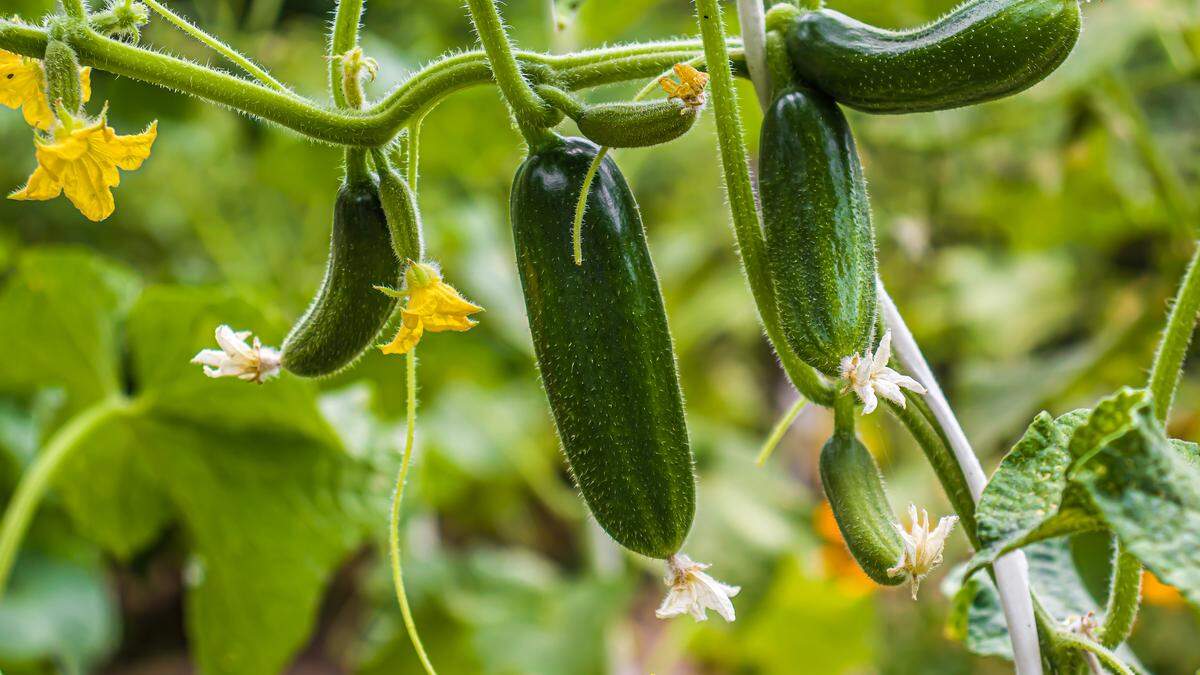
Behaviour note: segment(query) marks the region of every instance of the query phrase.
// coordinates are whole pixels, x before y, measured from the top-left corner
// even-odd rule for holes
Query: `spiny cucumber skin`
[[[874,237],[865,182],[855,143],[847,122],[839,107],[824,94],[810,89],[784,91],[767,110],[760,135],[760,185],[768,262],[786,342],[804,361],[827,375],[837,377],[842,358],[866,350],[876,316],[876,265]]]
[[[604,158],[591,185],[582,227],[583,263],[577,266],[573,260],[572,229],[575,208],[583,179],[599,148],[589,141],[571,137],[560,145],[531,154],[516,172],[511,198],[511,215],[518,265],[538,366],[565,455],[581,493],[598,524],[618,543],[642,555],[664,559],[679,551],[691,527],[696,502],[693,466],[674,352],[659,285],[634,197],[612,158]]]
[[[282,365],[288,371],[301,377],[321,377],[335,374],[353,364],[376,339],[386,324],[396,305],[396,299],[375,290],[375,285],[400,286],[401,266],[393,250],[390,231],[375,183],[342,186],[337,196],[327,269],[319,291],[307,310],[290,331],[282,346]]]
[[[786,35],[790,59],[801,79],[825,92],[842,104],[869,113],[894,114],[933,111],[970,105],[1018,93],[1045,78],[1065,60],[1079,38],[1082,22],[1078,0],[969,0],[928,26],[906,31],[891,31],[875,27],[826,8],[801,14]]]
[[[882,585],[898,585],[906,579],[902,576],[892,577],[886,571],[897,564],[903,552],[903,543],[896,528],[892,510],[879,468],[870,452],[853,436],[838,433],[825,444],[820,457],[820,474],[824,490],[845,543],[862,570],[875,582]]]
[[[617,148],[644,147],[666,143],[682,136],[690,130],[698,116],[698,112],[673,101],[662,101],[653,103],[609,103],[587,107],[579,115],[576,122],[581,133],[590,140],[600,145]]]

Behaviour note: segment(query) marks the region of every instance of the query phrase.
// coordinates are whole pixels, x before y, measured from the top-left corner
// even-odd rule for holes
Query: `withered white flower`
[[[710,565],[693,561],[685,554],[676,554],[667,559],[667,572],[663,582],[671,588],[656,612],[657,618],[666,619],[688,613],[697,621],[705,621],[707,617],[707,610],[712,609],[728,622],[735,621],[735,610],[730,599],[738,594],[740,587],[730,586],[716,580],[704,572]]]
[[[899,524],[894,524],[903,541],[904,549],[898,563],[887,571],[890,577],[908,576],[911,586],[912,599],[916,600],[920,581],[942,562],[942,555],[945,542],[959,518],[953,515],[942,517],[934,530],[930,530],[928,512],[922,508],[919,519],[916,505],[910,504],[908,512],[912,525],[908,532]]]
[[[226,377],[236,377],[242,380],[260,383],[278,375],[280,370],[280,353],[272,348],[262,346],[260,341],[256,336],[250,344],[246,342],[253,334],[249,331],[236,332],[227,325],[220,325],[215,332],[215,338],[221,349],[206,349],[201,351],[192,359],[191,363],[201,365],[206,375],[213,378]]]
[[[901,407],[905,407],[906,401],[901,391],[902,387],[920,394],[926,394],[925,388],[913,378],[903,375],[888,367],[891,351],[891,331],[884,334],[873,356],[870,352],[843,357],[841,364],[841,375],[847,382],[846,389],[853,390],[864,405],[863,414],[869,414],[876,409],[878,402],[877,394]]]

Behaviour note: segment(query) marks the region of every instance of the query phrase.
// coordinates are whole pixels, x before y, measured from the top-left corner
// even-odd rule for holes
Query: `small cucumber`
[[[380,200],[379,188],[371,180],[342,186],[337,196],[327,269],[321,287],[306,312],[291,329],[282,346],[282,366],[290,372],[303,377],[317,377],[331,375],[350,365],[372,344],[386,324],[397,300],[376,290],[375,285],[400,286],[401,266],[394,252],[386,215]]]
[[[1081,16],[1078,0],[968,0],[935,22],[919,28],[902,31],[883,30],[826,8],[802,14],[791,26],[786,36],[792,63],[802,79],[830,95],[840,103],[862,111],[877,113],[906,113],[939,110],[974,104],[1019,92],[1040,81],[1060,65],[1074,47],[1081,31]]]
[[[45,52],[43,65],[46,79],[47,99],[50,104],[52,115],[57,113],[55,107],[59,100],[70,115],[80,115],[84,101],[80,78],[80,66],[74,50],[64,42],[52,39],[48,42]]]
[[[587,253],[585,264],[577,267],[572,256],[572,228],[576,203],[585,175],[600,148],[585,139],[573,138],[530,155],[516,172],[511,198],[511,215],[517,259],[537,361],[561,442],[576,483],[594,517],[616,542],[639,554],[664,559],[679,551],[692,523],[695,499],[693,464],[672,342],[656,272],[650,257],[638,208],[630,189],[611,156],[602,160],[589,193],[582,226]]]
[[[897,585],[906,580],[903,575],[892,577],[886,571],[897,564],[904,550],[879,468],[870,452],[851,434],[838,432],[826,443],[820,455],[820,472],[822,485],[843,538],[849,550],[863,571],[875,582],[882,585]]]
[[[687,106],[681,101],[671,99],[651,102],[617,102],[588,105],[567,92],[552,86],[542,85],[535,88],[539,95],[561,110],[575,122],[581,134],[599,145],[616,148],[645,147],[666,143],[682,136],[690,130],[699,115],[698,109]]]
[[[408,183],[397,171],[384,163],[379,172],[379,191],[380,199],[391,235],[391,242],[396,258],[401,261],[413,260],[418,261],[423,260],[423,230],[415,195]]]
[[[778,307],[787,344],[806,362],[829,376],[838,376],[841,358],[864,351],[872,335],[876,311],[876,265],[874,237],[862,168],[848,123],[838,106],[824,94],[810,89],[789,89],[776,98],[765,114],[760,141],[760,183],[769,271],[776,289]]]
[[[675,100],[664,100],[644,103],[608,103],[586,107],[575,120],[580,131],[583,135],[597,144],[615,148],[644,147],[666,143],[682,136],[691,129],[698,116],[698,111]]]

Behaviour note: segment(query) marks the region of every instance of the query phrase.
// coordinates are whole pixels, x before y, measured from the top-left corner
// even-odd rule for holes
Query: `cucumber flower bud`
[[[247,341],[253,334],[249,331],[235,331],[227,325],[220,325],[215,332],[215,337],[220,349],[205,349],[196,354],[191,363],[203,366],[204,374],[212,378],[235,377],[244,381],[262,383],[269,379],[278,375],[280,371],[280,353],[272,348],[263,346],[256,336],[249,345]]]
[[[930,530],[928,512],[922,508],[919,519],[916,505],[910,504],[908,512],[911,523],[911,529],[907,531],[899,524],[893,524],[903,541],[904,549],[899,560],[895,566],[887,570],[888,575],[892,577],[907,576],[910,582],[912,599],[916,601],[920,581],[942,562],[945,542],[959,518],[953,515],[942,517],[934,529]]]
[[[890,359],[891,332],[887,331],[873,355],[869,351],[844,357],[841,362],[841,375],[847,382],[844,390],[853,390],[864,405],[863,414],[869,414],[876,409],[878,402],[877,394],[903,408],[907,404],[900,388],[905,388],[920,394],[926,394],[925,388],[913,378],[902,375],[887,366]]]
[[[662,620],[688,613],[697,621],[705,621],[707,617],[707,610],[712,609],[728,622],[735,621],[735,610],[730,599],[739,593],[740,587],[730,586],[716,580],[704,572],[710,565],[693,561],[682,553],[671,556],[667,561],[667,572],[663,582],[671,588],[655,615]]]

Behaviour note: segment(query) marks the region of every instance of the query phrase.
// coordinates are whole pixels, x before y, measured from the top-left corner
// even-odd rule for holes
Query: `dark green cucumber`
[[[846,119],[836,104],[821,92],[807,89],[784,91],[765,113],[760,142],[760,183],[769,269],[775,288],[785,339],[800,358],[827,375],[837,376],[841,358],[861,352],[868,346],[876,313],[876,266],[874,238],[865,183],[856,147]]]
[[[923,27],[904,31],[883,30],[826,8],[804,13],[792,24],[786,35],[791,62],[803,80],[822,90],[844,105],[871,113],[909,113],[953,108],[995,99],[1024,90],[1046,77],[1066,59],[1081,33],[1081,16],[1078,0],[968,0],[937,21]]]
[[[693,465],[674,353],[657,275],[650,257],[638,208],[630,189],[611,157],[604,158],[591,186],[582,225],[586,258],[580,267],[573,260],[572,229],[576,203],[585,175],[599,148],[584,139],[573,138],[530,155],[516,173],[511,198],[511,214],[517,261],[538,364],[560,440],[575,480],[596,521],[621,545],[649,557],[666,558],[679,551],[693,521],[695,496]]]
[[[823,448],[820,458],[820,470],[822,485],[840,531],[848,549],[864,572],[875,582],[884,585],[896,585],[906,580],[904,576],[890,576],[887,570],[897,564],[904,550],[879,468],[870,452],[852,434],[836,433]]]
[[[292,328],[282,346],[282,366],[291,373],[306,377],[319,377],[333,374],[353,363],[375,340],[387,322],[396,304],[396,299],[379,292],[374,285],[400,286],[401,265],[394,252],[386,216],[380,200],[378,187],[371,181],[342,186],[337,196],[327,269],[321,287],[306,312]]]

